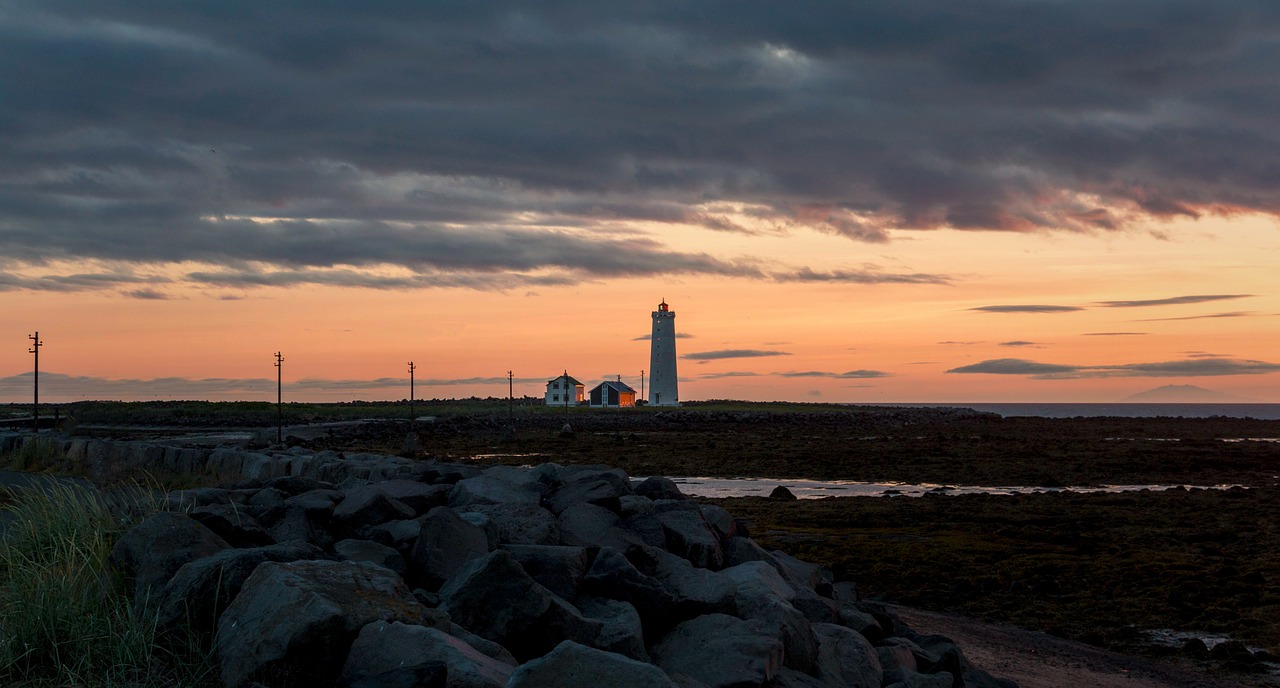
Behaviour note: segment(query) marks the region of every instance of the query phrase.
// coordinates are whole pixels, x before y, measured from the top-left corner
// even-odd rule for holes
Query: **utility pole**
[[[34,356],[34,369],[33,382],[34,388],[33,411],[33,429],[38,435],[39,429],[39,387],[38,383],[39,369],[39,348],[44,344],[39,338],[38,330],[33,335],[29,335],[29,338],[33,343],[29,350]]]
[[[576,401],[576,388],[569,383],[570,378],[567,373],[567,367],[564,372],[564,378],[566,390],[565,399],[565,405],[566,417],[569,413],[569,397],[570,393],[573,393]]]
[[[408,371],[410,375],[410,396],[409,400],[410,404],[410,411],[411,429],[416,426],[416,415],[414,411],[414,374],[416,367],[413,361],[408,361]]]
[[[509,414],[509,421],[513,421],[513,374],[512,370],[508,370],[509,394],[508,400],[509,402],[508,406]]]
[[[282,443],[282,365],[283,359],[280,351],[275,353],[275,367],[277,367],[277,444]]]
[[[640,398],[643,400],[648,398],[645,395],[645,372],[642,368],[640,372],[641,384],[642,388]]]

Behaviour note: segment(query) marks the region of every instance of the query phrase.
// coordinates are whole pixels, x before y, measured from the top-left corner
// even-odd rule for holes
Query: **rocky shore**
[[[174,639],[208,646],[217,656],[224,686],[708,686],[1005,687],[1015,685],[974,667],[946,637],[917,634],[881,605],[858,600],[855,588],[816,566],[759,546],[740,522],[722,508],[688,499],[666,478],[633,481],[619,469],[597,466],[488,467],[333,452],[206,450],[134,442],[58,439],[56,453],[92,476],[126,464],[214,475],[231,485],[169,492],[167,509],[143,518],[116,543],[109,566],[126,581],[137,606],[159,609],[162,624]],[[0,435],[0,452],[23,441]]]

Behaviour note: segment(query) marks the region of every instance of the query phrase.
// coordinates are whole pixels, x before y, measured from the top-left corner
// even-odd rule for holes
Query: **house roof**
[[[621,392],[625,392],[636,393],[635,389],[624,383],[617,381],[604,381],[591,390],[593,391],[606,386]]]
[[[566,374],[562,374],[562,375],[552,379],[548,380],[548,384],[567,378],[567,383],[577,386],[584,386],[584,383],[581,382],[570,376]]]

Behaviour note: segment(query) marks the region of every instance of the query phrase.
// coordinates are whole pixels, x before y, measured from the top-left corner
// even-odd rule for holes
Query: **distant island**
[[[1236,403],[1249,402],[1249,399],[1239,397],[1192,385],[1165,385],[1132,395],[1122,400],[1123,403]]]

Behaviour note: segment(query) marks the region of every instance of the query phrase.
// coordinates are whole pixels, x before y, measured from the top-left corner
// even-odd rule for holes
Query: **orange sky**
[[[1121,233],[896,232],[887,244],[862,244],[810,231],[744,236],[670,225],[636,228],[681,251],[764,256],[821,270],[857,269],[945,275],[946,284],[783,284],[761,279],[697,277],[592,279],[579,285],[503,291],[445,288],[399,291],[329,287],[213,289],[181,284],[167,288],[166,299],[131,299],[112,292],[0,292],[0,310],[10,344],[0,352],[0,379],[30,371],[26,335],[39,328],[43,342],[41,370],[91,379],[44,384],[46,401],[131,396],[102,382],[164,378],[274,378],[273,351],[284,352],[286,397],[299,400],[383,399],[407,397],[407,360],[418,364],[419,397],[503,395],[504,383],[431,384],[427,381],[504,377],[508,369],[524,380],[546,380],[564,369],[589,384],[616,375],[638,387],[640,370],[647,366],[649,313],[663,297],[676,311],[681,356],[737,349],[772,355],[680,361],[681,397],[850,402],[1106,402],[1164,384],[1192,384],[1250,400],[1280,402],[1280,373],[1210,375],[1097,372],[1075,379],[1037,379],[1029,375],[945,372],[984,361],[1009,359],[1067,366],[1109,367],[1211,359],[1274,362],[1280,359],[1280,295],[1275,294],[1280,227],[1266,216],[1188,221]],[[273,385],[260,384],[224,394],[180,382],[129,386],[138,398],[273,398]],[[1157,300],[1193,295],[1230,295],[1238,298],[1120,308],[1098,306],[1099,302]],[[971,309],[995,305],[1080,306],[1071,312],[984,312]],[[30,380],[11,380],[2,390],[4,401],[26,401]],[[373,380],[404,378],[375,385],[299,384],[299,380]],[[516,394],[541,394],[541,382],[518,382]],[[850,371],[874,371],[841,379]]]

